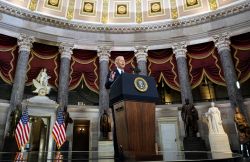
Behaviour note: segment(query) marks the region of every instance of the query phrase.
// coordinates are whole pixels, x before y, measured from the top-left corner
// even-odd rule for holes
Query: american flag
[[[14,162],[23,162],[27,161],[27,159],[28,153],[26,152],[17,152],[15,157]]]
[[[53,127],[53,129],[52,134],[59,150],[60,146],[61,147],[66,140],[66,138],[65,125],[63,115],[61,110],[59,110],[57,115],[57,119]]]
[[[30,131],[29,120],[28,113],[27,109],[25,109],[18,124],[17,125],[15,132],[15,136],[18,147],[20,149],[28,142],[29,138]]]
[[[63,162],[63,156],[60,151],[57,151],[54,159],[54,162]]]
[[[20,162],[24,160],[23,156],[23,152],[17,152],[15,158],[14,162],[15,161],[16,162]]]

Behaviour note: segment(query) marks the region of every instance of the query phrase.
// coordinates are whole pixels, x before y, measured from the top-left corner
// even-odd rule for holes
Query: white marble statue
[[[216,107],[214,102],[211,102],[211,106],[208,111],[209,112],[205,113],[208,122],[209,134],[209,141],[212,154],[213,158],[219,158],[219,155],[215,153],[217,152],[226,152],[231,153],[231,150],[227,134],[225,133],[222,125],[221,114],[218,108]]]
[[[216,106],[215,108],[215,103],[213,102],[211,102],[211,106],[206,114],[205,114],[208,119],[208,123],[209,133],[216,134],[223,134],[225,133],[222,125],[221,114],[218,108]]]
[[[33,84],[36,88],[36,90],[32,92],[37,93],[38,93],[39,96],[46,96],[44,95],[49,94],[51,88],[48,84],[48,79],[51,78],[51,77],[47,75],[47,69],[45,68],[41,70],[36,79],[33,79]]]

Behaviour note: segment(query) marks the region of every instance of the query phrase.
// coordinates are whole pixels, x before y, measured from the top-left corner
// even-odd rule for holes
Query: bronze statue
[[[240,143],[242,144],[246,143],[250,141],[250,129],[249,125],[246,120],[244,116],[240,111],[238,107],[237,106],[236,111],[234,116],[234,120],[236,124],[239,136]]]
[[[11,112],[10,117],[11,120],[10,125],[10,132],[9,130],[10,136],[14,136],[16,127],[21,117],[22,113],[22,106],[23,105],[19,104],[15,107],[17,108]]]
[[[181,115],[183,122],[184,120],[184,125],[185,129],[186,137],[196,137],[196,135],[198,131],[198,125],[197,120],[199,120],[198,113],[198,112],[194,106],[193,104],[190,104],[188,99],[185,99],[186,104],[182,106]]]
[[[67,130],[68,123],[73,123],[73,121],[71,117],[70,116],[69,112],[67,112],[67,108],[65,105],[64,109],[63,114],[65,126],[65,130]]]
[[[110,118],[108,114],[106,109],[105,109],[103,114],[101,115],[100,122],[100,130],[102,133],[103,140],[104,139],[108,139],[108,133],[111,132],[111,127]]]

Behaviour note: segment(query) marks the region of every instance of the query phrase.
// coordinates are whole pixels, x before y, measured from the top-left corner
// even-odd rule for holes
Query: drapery
[[[33,43],[33,47],[31,50],[30,56],[27,68],[26,85],[32,85],[32,80],[36,78],[40,72],[41,69],[45,68],[47,69],[47,73],[51,78],[48,80],[50,85],[54,87],[57,87],[58,83],[59,65],[60,67],[59,60],[60,62],[60,57],[57,46],[44,45],[44,44],[37,43]]]
[[[98,81],[98,77],[99,73],[97,65],[100,63],[98,62],[97,61],[97,53],[96,51],[88,50],[75,49],[73,50],[72,61],[70,71],[70,75],[69,88],[70,90],[74,89],[79,86],[80,82],[84,82],[89,89],[97,93],[98,91],[99,84]]]
[[[0,34],[0,76],[6,83],[11,84],[12,84],[15,73],[17,59],[18,57],[18,53],[17,40],[18,39],[3,35]]]
[[[197,87],[201,82],[202,80],[205,75],[208,79],[216,84],[223,85],[225,85],[225,82],[223,72],[220,61],[220,58],[215,47],[213,42],[206,42],[208,43],[204,43],[196,45],[188,46],[187,51],[188,49],[188,55],[187,59],[191,86],[193,88]]]
[[[219,56],[213,42],[208,42],[200,44],[187,46],[187,63],[190,81],[193,89],[200,84],[204,76],[205,76],[211,81],[216,84],[225,85],[225,82]],[[79,86],[83,81],[87,87],[94,92],[98,93],[99,87],[99,59],[97,56],[97,51],[93,50],[74,49],[73,52],[70,67],[69,89],[72,90]],[[36,78],[42,68],[46,68],[48,75],[52,77],[49,80],[49,84],[54,87],[58,87],[60,64],[60,54],[58,51],[58,47],[39,43],[33,43],[27,69],[26,85],[32,85],[32,79]],[[171,48],[167,49],[155,50],[148,50],[148,59],[147,66],[149,75],[154,77],[157,82],[163,81],[171,88],[179,91],[180,89],[176,59]],[[250,78],[250,33],[246,33],[231,38],[231,52],[238,80],[242,83]],[[13,83],[18,56],[18,52],[17,39],[4,35],[0,35],[0,76],[2,80],[9,84]],[[114,69],[114,61],[116,57],[120,55],[125,57],[126,65],[125,71],[131,73],[133,68],[137,66],[136,59],[133,51],[112,51],[109,63],[109,70]]]
[[[179,90],[179,82],[177,69],[177,65],[175,57],[172,51],[172,49],[164,49],[160,50],[149,50],[148,53],[148,67],[149,75],[154,77],[158,84],[162,80],[170,87],[173,89],[178,90]]]
[[[241,35],[232,37],[231,40],[232,43],[231,43],[233,58],[235,63],[235,67],[238,79],[241,83],[242,83],[249,79],[250,77],[250,33],[246,33]]]

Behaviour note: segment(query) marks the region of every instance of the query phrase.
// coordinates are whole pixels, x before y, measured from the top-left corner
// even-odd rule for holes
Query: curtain
[[[155,78],[156,82],[159,83],[160,83],[162,79],[167,85],[173,89],[180,91],[179,84],[178,74],[177,69],[177,65],[175,57],[172,51],[172,49],[163,49],[161,50],[149,50],[148,53],[148,67],[149,75]]]

